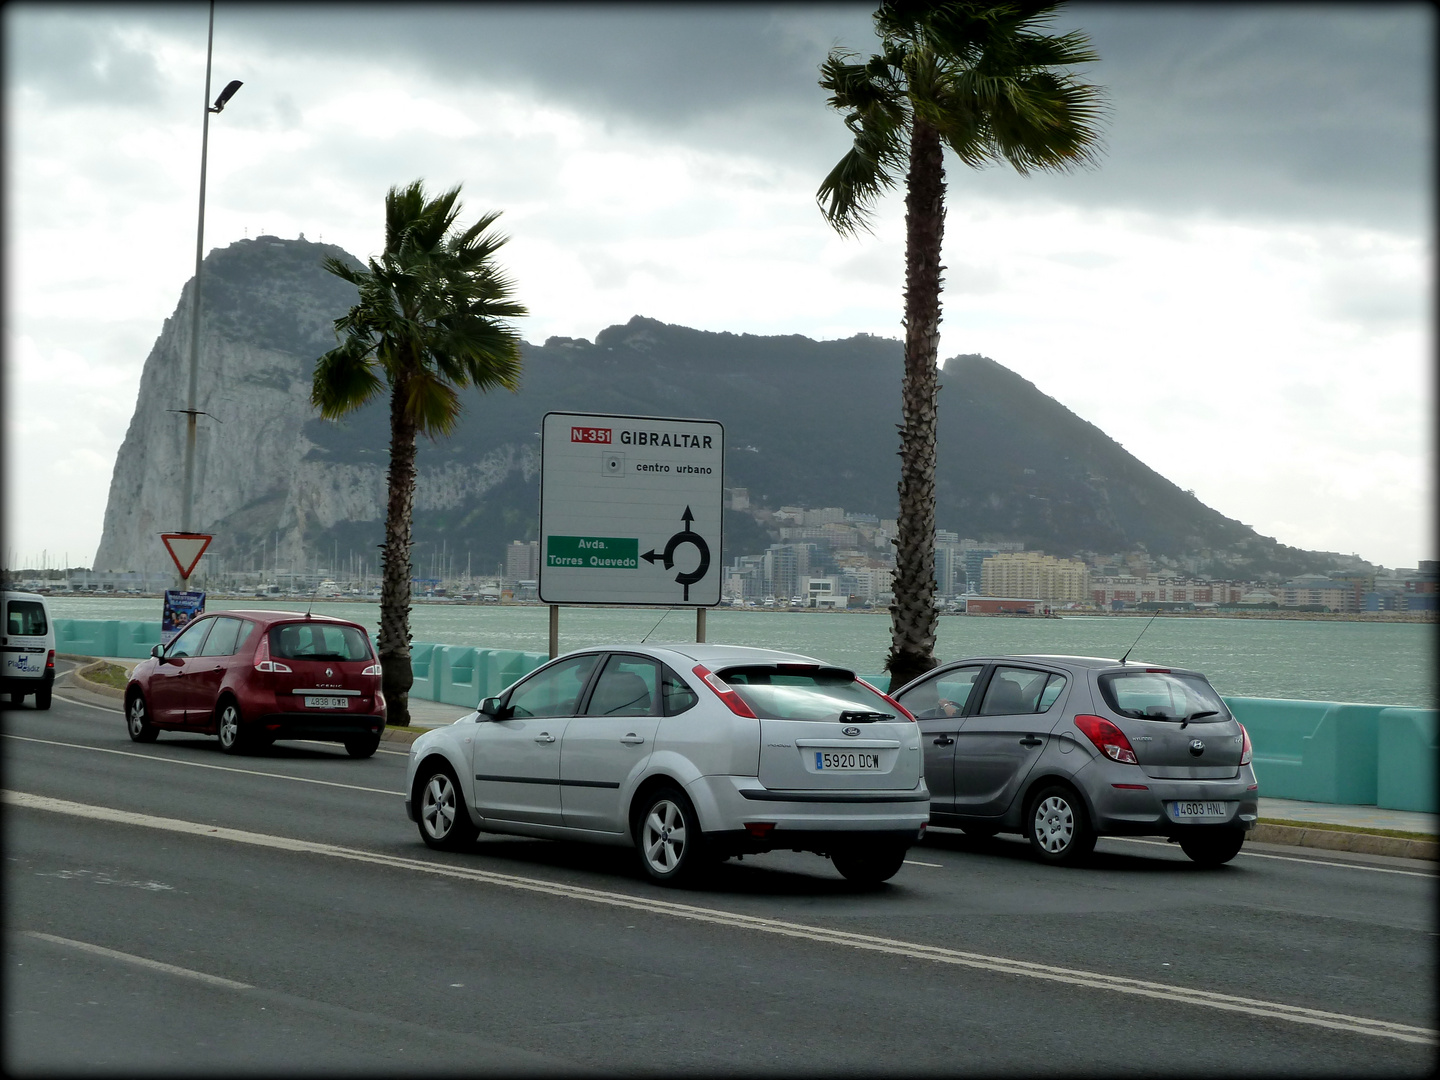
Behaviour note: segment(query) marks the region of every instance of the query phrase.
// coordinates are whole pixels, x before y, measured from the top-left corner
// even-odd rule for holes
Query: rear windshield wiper
[[[862,723],[883,720],[891,720],[895,718],[895,714],[886,712],[863,710],[856,710],[852,711],[841,711],[838,722],[845,723]]]
[[[1183,729],[1190,721],[1212,716],[1218,715],[1219,710],[1208,710],[1195,713],[1182,718],[1180,728]]]

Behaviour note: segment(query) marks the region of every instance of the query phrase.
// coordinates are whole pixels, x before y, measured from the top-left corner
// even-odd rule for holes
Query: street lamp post
[[[211,106],[210,99],[213,40],[214,4],[212,0],[210,9],[203,119],[196,254],[192,301],[192,310],[186,414],[187,424],[184,464],[181,533],[192,532],[194,465],[197,415],[196,398],[201,300],[201,275],[203,252],[209,114],[222,112],[225,105],[241,86],[241,80],[232,80],[222,91]]]

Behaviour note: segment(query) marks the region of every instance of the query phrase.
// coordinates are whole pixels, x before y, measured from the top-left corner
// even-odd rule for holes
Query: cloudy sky
[[[1429,5],[1072,5],[1062,9],[1056,27],[1085,29],[1102,59],[1082,73],[1108,89],[1111,108],[1100,166],[1079,174],[1021,177],[1005,167],[973,172],[950,157],[942,357],[977,351],[1018,372],[1212,507],[1286,543],[1403,567],[1434,557],[1433,241],[1434,9]],[[705,330],[832,337],[901,334],[903,195],[886,199],[871,234],[843,240],[824,223],[813,199],[819,181],[847,147],[846,131],[816,83],[818,65],[833,45],[872,50],[869,6],[221,5],[216,5],[213,92],[235,77],[246,85],[210,127],[206,249],[264,233],[337,243],[363,259],[381,248],[384,191],[420,176],[437,189],[461,182],[469,211],[503,210],[504,261],[530,310],[524,338],[587,337],[637,314]],[[89,565],[98,542],[114,459],[135,406],[142,364],[193,270],[207,14],[205,3],[146,5],[5,4],[5,563]]]

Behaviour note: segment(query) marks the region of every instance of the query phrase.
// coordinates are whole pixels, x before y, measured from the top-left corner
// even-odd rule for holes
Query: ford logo
[[[1189,746],[1190,753],[1194,756],[1198,756],[1202,755],[1205,749],[1205,743],[1198,738],[1191,741]]]
[[[857,736],[861,733],[860,728],[853,726],[848,726],[842,729],[842,733],[847,736]]]

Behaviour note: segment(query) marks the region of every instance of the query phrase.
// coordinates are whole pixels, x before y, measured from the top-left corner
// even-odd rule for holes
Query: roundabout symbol
[[[699,552],[699,563],[695,570],[687,572],[683,571],[676,575],[675,581],[684,587],[683,599],[688,602],[690,586],[701,580],[707,573],[711,561],[707,542],[690,527],[695,518],[688,504],[682,516],[684,528],[670,538],[661,554],[657,554],[653,549],[640,556],[652,564],[661,559],[666,570],[674,569],[674,551],[682,544],[690,543]]]

